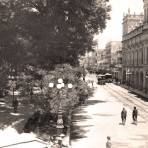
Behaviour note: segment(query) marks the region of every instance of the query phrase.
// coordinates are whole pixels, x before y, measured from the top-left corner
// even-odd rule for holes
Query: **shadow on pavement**
[[[107,117],[110,116],[114,116],[114,114],[110,114],[100,113],[97,113],[93,115],[100,116],[106,117],[105,116]]]
[[[87,137],[85,135],[86,132],[87,134],[88,130],[86,130],[86,128],[91,126],[93,125],[79,125],[78,121],[79,122],[81,122],[81,123],[89,119],[91,119],[91,117],[84,115],[83,114],[84,113],[86,112],[83,111],[81,112],[79,109],[75,111],[74,112],[72,118],[71,134],[71,140],[76,140]],[[82,115],[80,114],[82,113]]]
[[[87,104],[85,105],[94,105],[98,103],[105,103],[107,101],[95,100],[87,100],[86,102]]]
[[[131,140],[138,141],[146,141],[142,138],[144,137],[140,135],[135,136],[137,137],[130,138]]]
[[[128,148],[129,146],[129,144],[125,142],[124,143],[118,142],[113,142],[113,145],[115,145],[114,148],[125,147],[123,148]]]
[[[146,145],[148,145],[148,141],[147,138],[148,140],[148,135],[139,135],[144,138],[146,142]]]
[[[27,107],[22,104],[21,103],[18,107],[18,111],[15,113],[13,112],[13,108],[11,102],[12,101],[7,101],[7,97],[6,100],[6,101],[2,103],[0,103],[0,129],[5,129],[6,127],[11,126],[15,128],[19,133],[24,132],[22,131],[25,123],[28,118],[32,113],[32,109],[30,105],[27,106]]]
[[[72,119],[71,134],[71,139],[72,141],[76,141],[82,138],[86,138],[86,134],[89,130],[87,129],[92,126],[94,126],[89,124],[88,122],[87,126],[85,122],[83,126],[82,123],[92,118],[90,117],[92,116],[87,116],[86,112],[87,113],[85,110],[87,106],[94,105],[98,103],[103,103],[106,101],[92,100],[87,100],[84,104],[76,108],[73,112]]]

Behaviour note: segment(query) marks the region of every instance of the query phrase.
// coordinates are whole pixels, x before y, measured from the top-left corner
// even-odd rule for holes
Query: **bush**
[[[49,111],[53,113],[57,113],[60,106],[63,111],[64,112],[68,110],[72,107],[79,103],[80,97],[85,96],[85,99],[92,94],[92,90],[88,87],[86,82],[85,82],[80,79],[81,71],[80,72],[79,68],[74,68],[69,65],[65,65],[67,64],[63,65],[57,65],[57,66],[54,71],[51,71],[44,75],[43,78],[43,89],[44,97],[41,98],[36,100],[37,102],[38,100],[38,105],[45,111]],[[56,88],[56,84],[58,84],[58,79],[61,78],[62,78],[65,85],[64,87],[59,90]],[[48,84],[52,82],[53,84],[54,82],[54,86],[53,88],[49,88]],[[71,83],[74,86],[71,88],[66,87]]]
[[[40,126],[40,128],[41,128],[47,125],[49,126],[50,124],[50,128],[53,129],[52,124],[55,125],[57,124],[57,114],[59,110],[62,112],[63,116],[64,131],[66,131],[66,127],[69,123],[69,118],[68,120],[69,112],[70,110],[76,106],[80,103],[82,98],[84,102],[92,93],[92,89],[88,87],[86,82],[82,81],[80,78],[82,74],[79,68],[74,68],[68,65],[58,65],[54,71],[46,72],[42,80],[43,86],[42,95],[37,95],[32,97],[31,103],[37,108],[42,110],[42,114],[40,117],[40,123],[37,119],[35,115],[34,115],[28,119],[28,121],[25,125],[24,130],[27,132],[34,131],[36,127],[36,126]],[[58,90],[56,87],[57,81],[60,78],[62,78],[65,85],[62,89]],[[49,88],[49,86],[48,86],[51,81],[55,84],[53,88]],[[67,86],[70,82],[73,86],[70,90]]]

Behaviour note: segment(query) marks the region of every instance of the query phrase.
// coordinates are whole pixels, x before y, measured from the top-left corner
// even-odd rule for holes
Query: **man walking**
[[[137,107],[136,109],[135,105],[132,113],[133,123],[136,124],[137,124],[137,120],[138,112]]]
[[[127,112],[125,108],[123,108],[121,112],[121,116],[122,124],[125,125],[127,114]]]

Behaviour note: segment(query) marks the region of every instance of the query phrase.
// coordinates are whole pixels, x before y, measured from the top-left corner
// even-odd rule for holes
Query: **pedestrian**
[[[136,109],[135,105],[132,113],[133,123],[136,124],[137,124],[137,120],[138,112],[137,107]]]
[[[112,144],[111,143],[111,137],[109,136],[107,136],[106,148],[111,148]]]
[[[123,108],[121,112],[121,116],[122,124],[125,125],[127,114],[127,112],[125,108]]]

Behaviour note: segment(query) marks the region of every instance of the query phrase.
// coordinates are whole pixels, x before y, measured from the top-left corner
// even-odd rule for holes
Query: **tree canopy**
[[[72,65],[78,64],[78,59],[79,55],[83,55],[87,51],[93,50],[93,38],[94,34],[104,29],[106,25],[106,21],[108,18],[108,13],[110,10],[108,5],[107,0],[43,0],[0,0],[0,44],[1,60],[4,60],[12,65],[20,67],[20,65],[32,64],[44,67],[50,67],[56,64],[63,63],[69,63]]]

